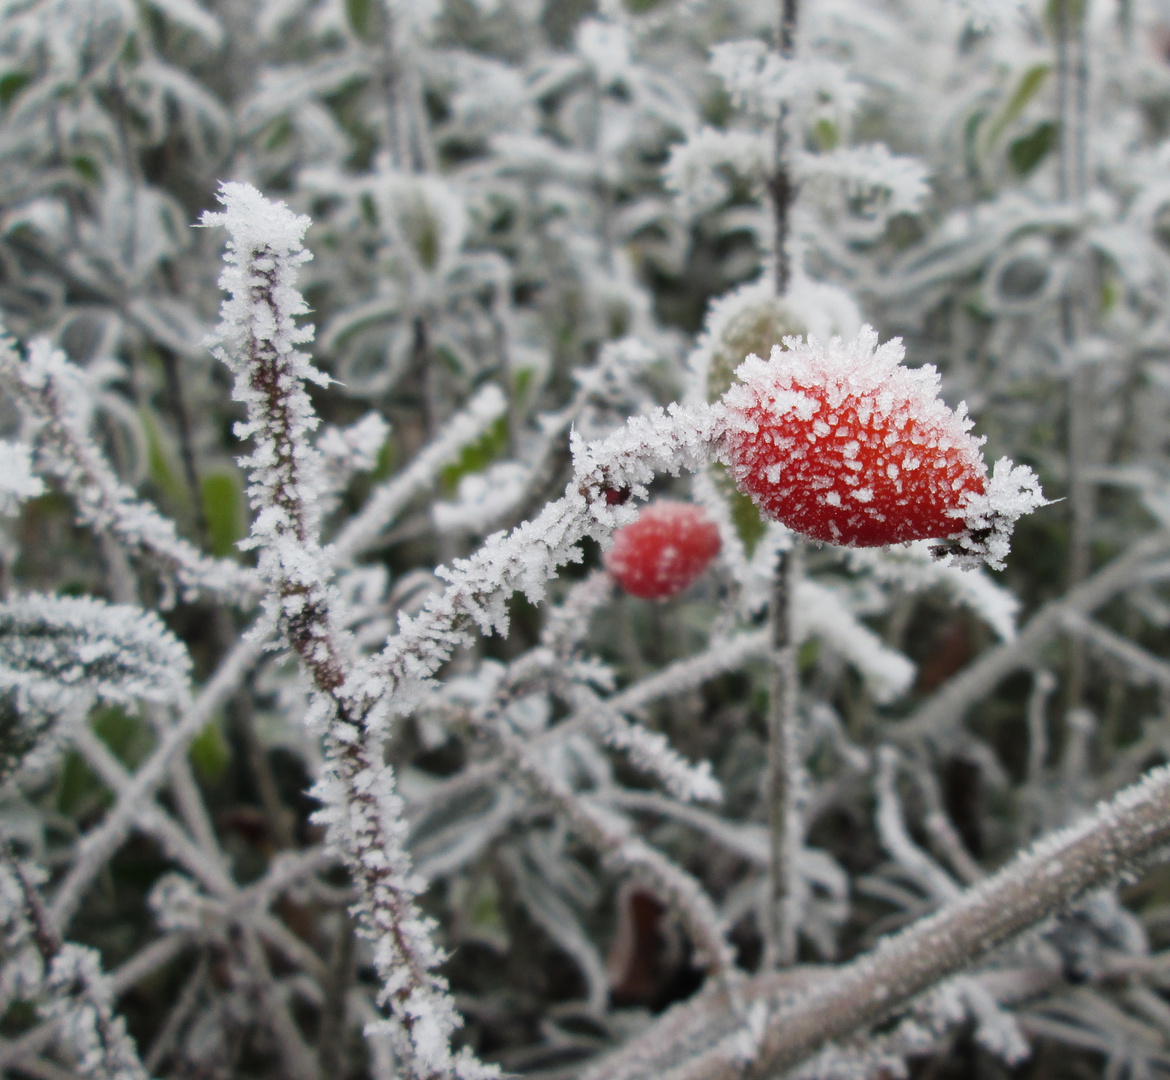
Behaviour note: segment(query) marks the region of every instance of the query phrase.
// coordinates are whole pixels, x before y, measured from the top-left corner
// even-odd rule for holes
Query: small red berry
[[[660,501],[644,507],[636,521],[615,531],[613,546],[605,556],[605,567],[628,593],[644,599],[655,599],[673,596],[685,590],[699,578],[720,549],[721,543],[717,527],[698,506],[674,501]]]
[[[902,366],[903,347],[897,338],[877,348],[877,334],[867,326],[853,343],[835,339],[828,345],[791,338],[773,349],[769,362],[752,355],[736,371],[741,380],[724,395],[729,417],[723,443],[733,478],[766,514],[805,536],[830,543],[862,547],[963,535],[970,499],[987,493],[987,470],[964,405],[955,413],[938,397],[939,377],[932,365],[913,370]]]

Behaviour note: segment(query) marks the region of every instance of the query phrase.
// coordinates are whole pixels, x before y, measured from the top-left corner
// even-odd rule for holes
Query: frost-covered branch
[[[54,1026],[75,1058],[80,1075],[98,1080],[146,1080],[147,1076],[123,1021],[112,1009],[114,993],[109,980],[101,968],[99,956],[94,950],[60,940],[30,875],[9,852],[0,871],[0,901],[4,906],[2,922],[10,925],[16,917],[14,902],[21,903],[30,941],[34,944],[43,968],[38,987],[23,988],[45,998],[39,1010]]]
[[[153,560],[188,593],[205,592],[227,602],[249,606],[259,599],[260,588],[252,571],[230,560],[209,558],[177,534],[174,523],[143,501],[121,481],[89,433],[90,393],[78,368],[42,337],[31,342],[23,361],[7,337],[0,345],[0,377],[19,403],[38,453],[39,466],[59,479],[74,500],[81,519],[96,529],[108,531],[130,550]]]
[[[1076,824],[1042,839],[1001,871],[968,890],[951,904],[881,943],[875,950],[838,970],[805,999],[771,1017],[753,1068],[752,1075],[768,1075],[796,1064],[824,1044],[888,1015],[929,987],[1075,900],[1079,896],[1156,856],[1170,840],[1170,769],[1160,767]]]
[[[874,950],[839,968],[799,968],[746,981],[740,990],[746,1003],[773,992],[772,986],[789,986],[792,990],[773,999],[755,1049],[729,1039],[734,1021],[723,1014],[723,1032],[717,1035],[696,1023],[696,1009],[718,1018],[720,1011],[709,998],[704,1010],[700,1000],[667,1014],[628,1047],[588,1070],[586,1080],[617,1076],[634,1080],[651,1062],[656,1076],[665,1071],[674,1080],[729,1080],[734,1076],[767,1077],[789,1071],[837,1040],[862,1032],[868,1026],[901,1010],[914,999],[1016,935],[1043,921],[1087,892],[1159,857],[1170,840],[1170,768],[1156,769],[1071,827],[1046,836],[994,875],[973,886],[935,913],[882,940]],[[679,1038],[680,1026],[690,1037]]]
[[[382,760],[379,740],[366,740],[364,730],[378,690],[357,676],[353,641],[338,621],[330,565],[318,539],[319,460],[308,436],[318,422],[303,384],[329,382],[297,347],[312,335],[295,321],[308,309],[295,285],[298,266],[311,257],[301,245],[309,220],[267,200],[247,184],[225,184],[220,195],[226,211],[204,214],[203,225],[225,225],[230,235],[222,284],[227,292],[215,352],[236,374],[235,396],[248,407],[248,420],[237,433],[251,439],[249,496],[257,513],[250,543],[259,549],[259,569],[272,591],[265,608],[308,671],[316,687],[311,722],[325,735],[331,755],[316,790],[325,807],[320,813],[360,889],[359,924],[371,942],[382,987],[378,1000],[391,1010],[396,1046],[413,1074],[421,1078],[456,1072],[467,1080],[489,1073],[466,1052],[454,1056],[449,1038],[460,1022],[442,979],[433,970],[443,956],[432,942],[432,925],[419,913],[414,900],[423,885],[413,877],[403,844],[405,829],[392,771]]]

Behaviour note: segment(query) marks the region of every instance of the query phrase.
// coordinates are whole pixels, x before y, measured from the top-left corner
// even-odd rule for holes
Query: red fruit
[[[939,376],[932,366],[911,370],[900,365],[905,351],[897,338],[877,348],[877,334],[866,326],[853,343],[834,340],[827,346],[791,338],[773,349],[769,362],[750,355],[736,373],[742,381],[724,395],[729,416],[723,444],[733,478],[766,514],[804,535],[830,543],[862,547],[963,535],[968,499],[987,492],[987,470],[964,405],[956,413],[938,398]]]
[[[721,543],[717,528],[696,505],[672,501],[659,501],[645,507],[634,522],[617,530],[614,535],[614,544],[605,557],[606,568],[628,593],[646,599],[670,597],[684,591],[699,578],[720,549]]]

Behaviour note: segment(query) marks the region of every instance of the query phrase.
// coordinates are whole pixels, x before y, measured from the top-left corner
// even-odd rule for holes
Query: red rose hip
[[[605,554],[605,566],[626,592],[643,599],[655,599],[673,596],[684,591],[697,580],[720,550],[721,542],[717,528],[698,506],[691,504],[664,500],[645,506],[635,521],[615,531],[613,547]]]
[[[953,538],[964,534],[971,500],[985,496],[988,473],[964,406],[955,413],[938,397],[939,377],[932,365],[912,370],[901,365],[904,351],[898,338],[878,347],[876,332],[866,326],[854,342],[785,339],[785,347],[775,346],[768,361],[750,355],[737,371],[740,381],[726,393],[727,426],[722,445],[734,480],[768,516],[811,538],[835,544],[869,547],[928,538]]]

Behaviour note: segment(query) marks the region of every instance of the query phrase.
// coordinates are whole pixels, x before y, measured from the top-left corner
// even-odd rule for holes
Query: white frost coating
[[[92,398],[82,370],[42,337],[31,341],[23,362],[9,339],[0,340],[0,376],[19,401],[36,451],[39,470],[57,476],[75,502],[79,518],[94,528],[111,532],[122,543],[156,561],[187,593],[212,592],[232,603],[250,605],[259,597],[259,585],[253,572],[234,562],[206,557],[178,534],[173,524],[120,480],[88,431]]]
[[[17,513],[23,502],[44,493],[44,483],[32,472],[31,448],[25,443],[0,440],[0,515],[9,516]]]
[[[878,703],[892,701],[911,687],[916,673],[915,665],[902,654],[888,647],[858,619],[845,602],[828,588],[805,578],[797,583],[794,610],[795,623],[801,641],[808,637],[818,637],[857,668],[864,677]]]
[[[1037,476],[1028,466],[1014,465],[1006,456],[996,462],[984,495],[967,494],[963,510],[954,515],[962,518],[967,530],[959,542],[961,550],[950,555],[951,561],[960,567],[969,568],[984,562],[994,570],[1003,570],[1009,550],[1012,531],[1019,518],[1050,502],[1043,497]]]
[[[147,1076],[121,1016],[115,1014],[112,1007],[113,995],[108,979],[101,970],[98,954],[92,949],[68,943],[61,946],[51,962],[45,983],[48,1000],[40,1009],[43,1016],[59,1021],[59,1032],[75,1057],[78,1075],[96,1080],[147,1080]]]
[[[186,650],[156,614],[124,605],[111,605],[94,598],[60,598],[32,595],[0,605],[0,689],[17,691],[27,709],[57,715],[80,695],[127,704],[139,699],[160,703],[181,702],[187,693],[190,660]]]
[[[248,493],[256,512],[249,544],[259,549],[259,570],[271,589],[264,606],[312,676],[314,691],[306,723],[325,734],[329,755],[313,793],[325,804],[319,814],[331,843],[343,856],[359,891],[355,910],[360,933],[370,941],[381,988],[377,1000],[391,1015],[371,1028],[389,1035],[404,1067],[418,1080],[453,1074],[468,1080],[496,1075],[465,1051],[454,1055],[449,1040],[460,1023],[444,979],[433,971],[444,957],[432,940],[433,924],[419,913],[415,900],[422,887],[405,849],[406,827],[392,769],[383,763],[381,742],[364,740],[362,729],[383,688],[358,675],[355,645],[345,626],[328,556],[319,543],[320,454],[309,439],[318,422],[304,383],[329,381],[296,346],[312,338],[312,329],[296,325],[308,308],[296,287],[297,268],[310,257],[300,242],[310,222],[244,184],[223,184],[220,197],[226,211],[204,215],[204,225],[224,225],[230,232],[221,284],[228,291],[213,351],[235,374],[234,396],[247,406],[247,419],[236,432],[254,440],[254,450],[243,462],[250,470]]]
[[[461,530],[472,532],[485,531],[481,528],[484,522],[490,522],[518,506],[527,490],[531,477],[529,468],[518,462],[497,462],[481,473],[473,473],[460,478],[457,501],[451,502],[438,501],[432,505],[432,517],[437,529],[443,532]]]
[[[772,151],[769,141],[760,134],[741,131],[724,131],[703,127],[688,138],[686,142],[674,146],[664,170],[664,179],[667,187],[678,195],[681,206],[688,214],[697,215],[713,210],[731,195],[731,185],[724,172],[728,171],[754,185],[762,183],[771,162]]]
[[[326,387],[331,382],[297,346],[312,339],[312,328],[297,325],[296,318],[309,310],[295,284],[298,267],[312,257],[301,245],[310,219],[292,214],[283,203],[273,204],[248,184],[224,183],[218,196],[226,208],[223,212],[204,212],[203,227],[225,226],[230,233],[220,285],[230,295],[221,307],[221,322],[207,346],[235,375],[233,397],[247,406],[248,420],[235,426],[236,436],[256,442],[252,453],[239,461],[249,472],[248,497],[256,513],[250,538],[240,546],[259,549],[258,567],[264,580],[288,593],[280,603],[271,593],[264,604],[273,618],[297,616],[309,597],[318,598],[332,573],[315,540],[321,489],[321,456],[311,439],[318,422],[304,385],[307,380]]]

